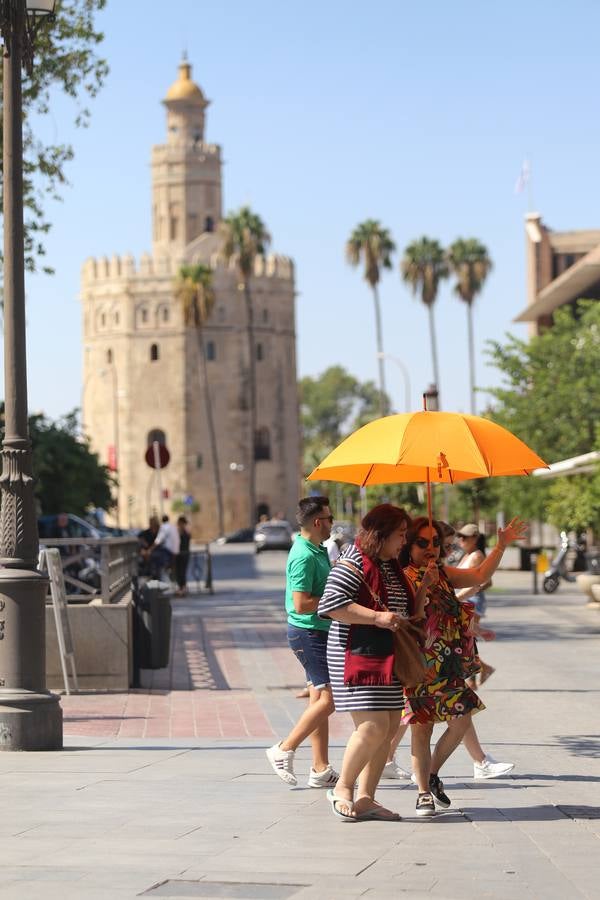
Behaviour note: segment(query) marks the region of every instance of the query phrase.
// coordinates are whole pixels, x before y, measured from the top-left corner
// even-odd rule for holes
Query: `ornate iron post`
[[[0,750],[45,750],[62,748],[62,713],[58,696],[47,692],[45,669],[45,600],[47,581],[38,570],[38,540],[27,411],[26,340],[24,268],[22,108],[21,69],[24,61],[31,64],[37,11],[52,12],[43,1],[30,4],[23,0],[2,0],[0,8],[2,35],[4,44],[3,77],[4,307],[5,428],[2,452],[0,535],[0,632]],[[28,21],[28,10],[34,18]]]

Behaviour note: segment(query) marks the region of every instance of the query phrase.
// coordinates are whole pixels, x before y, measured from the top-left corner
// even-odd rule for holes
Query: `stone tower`
[[[257,383],[257,431],[252,442],[250,434],[248,376],[249,366],[245,308],[234,263],[226,267],[221,260],[218,225],[222,215],[221,148],[204,140],[205,114],[208,103],[199,87],[191,80],[191,67],[184,59],[179,68],[179,76],[163,100],[167,114],[167,141],[152,150],[152,255],[144,254],[137,264],[130,255],[87,259],[83,267],[81,292],[84,341],[83,376],[83,425],[99,458],[113,469],[118,480],[116,520],[125,527],[141,527],[152,512],[189,513],[196,539],[215,538],[217,531],[216,501],[197,332],[187,328],[173,287],[181,265],[202,263],[212,268],[216,302],[203,334],[223,489],[225,531],[245,526],[260,513],[292,515],[300,490],[299,426],[295,353],[294,264],[285,256],[258,258],[251,284],[254,312],[255,364]],[[145,464],[144,454],[154,438],[167,444],[171,459],[159,475]],[[252,453],[256,461],[257,507],[253,516],[249,508],[249,466]]]

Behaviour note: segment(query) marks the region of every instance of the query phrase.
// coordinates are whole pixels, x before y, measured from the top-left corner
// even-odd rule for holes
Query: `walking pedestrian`
[[[389,504],[382,504],[373,508],[363,519],[355,542],[346,547],[330,573],[319,607],[319,615],[333,620],[328,639],[327,657],[336,711],[350,713],[355,727],[345,750],[340,777],[336,787],[327,794],[335,816],[347,822],[369,819],[397,821],[400,816],[376,802],[375,795],[388,755],[391,740],[397,732],[404,703],[403,690],[393,671],[394,653],[393,633],[399,626],[402,618],[422,615],[427,588],[438,575],[435,567],[425,574],[422,586],[414,597],[398,563],[398,556],[405,542],[410,518],[404,510]]]
[[[298,784],[294,769],[294,754],[300,744],[310,736],[312,751],[312,764],[307,785],[312,788],[330,788],[337,782],[338,776],[329,763],[329,733],[328,720],[334,708],[326,656],[327,638],[330,622],[319,617],[317,609],[330,569],[330,560],[322,542],[329,537],[333,520],[328,499],[325,495],[300,499],[296,517],[301,529],[289,552],[286,569],[286,589],[285,604],[288,617],[288,644],[305,670],[309,695],[309,704],[290,733],[265,752],[275,774],[290,786]]]
[[[440,559],[444,538],[440,524],[434,521],[430,527],[427,517],[419,517],[413,521],[401,557],[405,573],[415,589],[419,588],[432,563],[439,564],[439,580],[429,589],[425,609],[425,632],[424,655],[429,672],[427,682],[405,691],[406,705],[401,722],[411,724],[412,761],[419,792],[416,808],[417,816],[435,816],[435,807],[448,808],[451,804],[438,773],[464,737],[470,723],[472,713],[486,708],[476,693],[466,685],[465,679],[479,670],[474,631],[474,606],[456,599],[455,589],[476,586],[488,580],[497,568],[505,548],[510,542],[523,536],[526,526],[517,519],[513,519],[506,528],[498,530],[498,544],[482,564],[474,569],[463,569],[441,566]],[[436,744],[433,754],[430,747],[433,728],[436,722],[446,722],[446,729]]]
[[[177,596],[185,596],[187,593],[187,572],[190,555],[190,548],[191,534],[186,517],[180,516],[177,521],[177,526],[179,537],[179,551],[176,555],[175,560],[175,574],[178,587],[176,592]]]

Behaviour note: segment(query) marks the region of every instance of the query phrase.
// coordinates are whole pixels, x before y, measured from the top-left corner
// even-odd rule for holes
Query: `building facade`
[[[254,313],[254,345],[257,388],[257,432],[250,435],[247,319],[235,263],[225,264],[221,259],[218,226],[222,216],[221,147],[204,141],[207,100],[191,77],[191,67],[185,60],[165,98],[167,142],[152,149],[152,251],[137,262],[129,255],[88,259],[83,266],[81,284],[84,345],[83,372],[83,427],[100,459],[113,469],[118,480],[117,509],[112,518],[126,528],[142,526],[151,513],[190,514],[195,537],[208,540],[217,536],[217,513],[214,472],[208,433],[197,331],[186,327],[174,287],[181,266],[201,263],[212,268],[216,301],[203,335],[223,489],[225,532],[247,526],[261,514],[292,516],[300,488],[300,446],[296,362],[294,267],[290,258],[275,255],[257,259],[251,285]],[[157,472],[145,463],[145,454],[155,440],[167,446],[171,458],[166,467]],[[256,465],[257,510],[249,509],[249,471],[253,454]]]
[[[527,307],[514,321],[529,323],[530,334],[535,335],[552,325],[554,311],[561,306],[575,303],[580,299],[600,299],[600,230],[582,230],[562,232],[553,231],[543,223],[540,214],[534,212],[526,214]]]

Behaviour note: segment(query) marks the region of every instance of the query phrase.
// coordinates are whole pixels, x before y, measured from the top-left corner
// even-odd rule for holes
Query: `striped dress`
[[[390,686],[349,686],[344,683],[344,673],[345,653],[350,626],[333,619],[329,632],[327,648],[327,660],[335,707],[337,712],[350,711],[399,710],[404,708],[404,699],[402,687],[395,677]],[[337,564],[331,569],[318,609],[319,617],[328,618],[331,611],[356,601],[361,584],[359,576],[348,567]],[[387,589],[389,610],[403,617],[408,617],[408,599],[405,588],[398,579],[390,563],[378,561]],[[346,559],[362,571],[362,555],[353,543],[343,551],[340,558]]]

